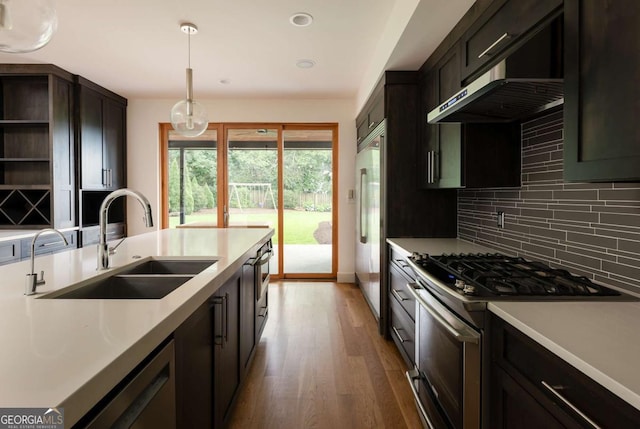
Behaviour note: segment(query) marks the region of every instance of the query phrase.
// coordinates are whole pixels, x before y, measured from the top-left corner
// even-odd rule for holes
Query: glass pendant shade
[[[0,0],[0,52],[17,53],[24,53],[34,51],[41,48],[50,41],[57,28],[57,18],[54,0]]]
[[[186,137],[196,137],[204,133],[208,126],[207,114],[204,108],[198,103],[192,100],[181,100],[175,104],[171,110],[171,122],[175,131]]]

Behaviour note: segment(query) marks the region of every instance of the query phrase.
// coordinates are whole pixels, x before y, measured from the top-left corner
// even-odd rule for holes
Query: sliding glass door
[[[275,253],[270,265],[270,271],[274,277],[303,278],[334,278],[337,270],[337,224],[335,184],[337,165],[337,124],[211,124],[205,134],[195,139],[185,139],[174,133],[169,124],[161,124],[162,146],[163,227],[196,228],[219,228],[230,227],[253,228],[274,228],[273,240]]]
[[[334,235],[333,220],[333,129],[315,129],[309,126],[305,127],[287,126],[283,132],[283,234],[284,274],[299,275],[311,273],[318,274],[331,274],[333,270]]]
[[[279,234],[278,199],[279,179],[278,144],[280,128],[271,126],[259,127],[248,125],[234,125],[225,127],[226,145],[226,202],[223,208],[226,219],[225,225],[229,227],[245,227],[252,228],[269,227],[275,230],[273,241],[275,253],[270,263],[270,273],[279,276]]]

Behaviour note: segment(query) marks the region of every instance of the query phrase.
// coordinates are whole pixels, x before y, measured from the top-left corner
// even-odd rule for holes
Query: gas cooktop
[[[586,277],[574,275],[563,269],[552,268],[541,262],[529,261],[520,257],[510,257],[497,253],[475,254],[445,254],[436,256],[414,253],[409,259],[413,270],[419,276],[427,276],[438,283],[464,296],[488,299],[555,299],[589,299],[589,297],[619,297],[624,296],[620,292],[595,283]]]

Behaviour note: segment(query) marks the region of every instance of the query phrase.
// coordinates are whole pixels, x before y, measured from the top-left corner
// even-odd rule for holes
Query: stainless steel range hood
[[[563,79],[539,78],[508,78],[506,72],[508,66],[505,59],[456,94],[447,101],[428,113],[428,123],[453,122],[510,122],[536,113],[563,103]]]
[[[460,122],[509,122],[518,120],[563,103],[563,78],[561,45],[562,38],[556,26],[550,25],[530,39],[519,48],[439,106],[427,114],[427,123]]]

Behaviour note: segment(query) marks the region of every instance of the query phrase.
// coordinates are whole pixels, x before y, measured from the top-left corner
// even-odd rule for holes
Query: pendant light
[[[0,0],[0,52],[15,53],[24,53],[34,51],[41,48],[50,41],[57,27],[57,19],[54,0]]]
[[[186,84],[187,86],[186,99],[176,103],[171,110],[171,122],[175,131],[184,136],[189,137],[196,137],[204,133],[208,126],[207,114],[204,108],[193,100],[193,89],[192,70],[190,66],[190,36],[197,34],[197,27],[191,23],[185,23],[180,25],[180,30],[188,35],[188,67],[186,70]]]

